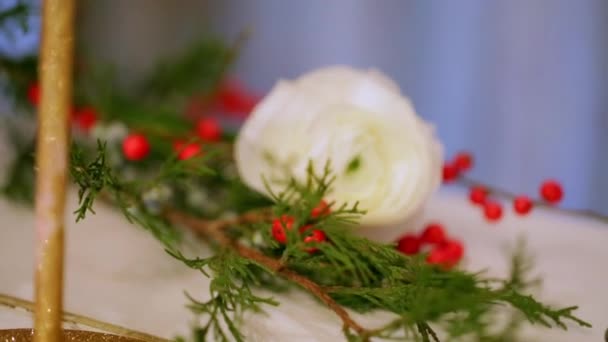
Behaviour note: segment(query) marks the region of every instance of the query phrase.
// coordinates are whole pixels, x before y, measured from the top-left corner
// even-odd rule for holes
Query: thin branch
[[[243,245],[236,241],[231,239],[224,233],[224,229],[232,225],[246,223],[257,222],[268,218],[268,214],[262,214],[253,212],[245,214],[234,219],[218,220],[204,220],[176,211],[166,211],[167,218],[174,223],[185,226],[200,234],[205,237],[209,237],[214,240],[220,245],[231,248],[244,258],[251,260],[286,279],[297,284],[315,296],[339,316],[345,327],[351,329],[361,336],[365,339],[370,335],[370,331],[364,328],[350,317],[349,313],[341,306],[319,285],[313,281],[287,268],[280,260],[267,256],[256,250]]]
[[[608,216],[595,211],[583,209],[574,209],[558,207],[544,201],[533,198],[532,203],[536,206],[541,207],[560,212],[568,215],[580,217],[590,218],[607,223],[608,223]],[[512,192],[498,187],[492,186],[470,178],[464,176],[460,176],[457,181],[463,185],[469,187],[478,186],[484,188],[492,194],[511,200],[516,198],[518,194]]]
[[[169,342],[169,340],[142,332],[137,331],[116,325],[78,314],[63,311],[62,320],[67,323],[82,325],[120,336],[131,338],[144,341],[157,342]],[[35,305],[33,302],[18,298],[5,294],[0,294],[0,305],[12,308],[19,308],[32,313],[34,310]]]

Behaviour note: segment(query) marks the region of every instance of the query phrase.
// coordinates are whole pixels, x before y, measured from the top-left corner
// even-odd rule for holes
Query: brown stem
[[[535,206],[537,206],[553,210],[566,214],[574,216],[591,218],[608,223],[608,216],[591,210],[586,210],[574,209],[558,207],[544,201],[536,199],[531,200]],[[464,176],[460,176],[458,180],[460,183],[468,187],[478,186],[487,189],[492,194],[508,199],[514,199],[519,195],[509,191],[498,187],[492,186]]]
[[[358,334],[366,339],[370,334],[368,330],[364,328],[350,317],[349,313],[341,306],[319,285],[313,281],[287,268],[280,260],[267,256],[255,249],[246,246],[236,241],[229,238],[224,232],[224,228],[237,224],[260,221],[268,218],[269,214],[252,213],[248,213],[233,219],[207,221],[176,211],[166,211],[167,218],[174,223],[185,226],[206,237],[210,237],[220,245],[231,248],[244,258],[251,260],[286,279],[297,284],[315,296],[339,316],[342,321],[345,328],[352,329]]]

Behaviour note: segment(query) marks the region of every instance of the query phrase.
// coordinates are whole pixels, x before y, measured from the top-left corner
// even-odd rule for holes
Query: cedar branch
[[[224,229],[237,224],[250,223],[269,219],[268,213],[250,212],[232,219],[216,220],[205,220],[174,210],[170,210],[166,212],[166,216],[171,222],[185,226],[204,237],[208,237],[214,240],[219,244],[225,247],[231,248],[238,253],[241,257],[251,260],[290,281],[300,286],[315,296],[334,312],[342,321],[345,328],[351,329],[366,340],[370,334],[370,331],[366,329],[354,320],[345,309],[341,306],[319,285],[313,281],[289,269],[278,259],[269,257],[254,249],[246,246],[230,238],[224,233]]]

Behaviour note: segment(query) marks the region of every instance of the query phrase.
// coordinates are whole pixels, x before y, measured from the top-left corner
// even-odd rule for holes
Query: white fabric
[[[195,297],[206,298],[208,281],[200,273],[189,270],[167,256],[148,233],[130,225],[117,213],[106,207],[98,206],[96,215],[79,224],[68,223],[67,246],[66,309],[106,321],[170,338],[188,333],[192,316],[184,306],[186,300],[182,290],[187,290]],[[608,294],[605,289],[608,277],[604,263],[608,258],[608,226],[590,220],[578,219],[538,211],[525,220],[509,216],[498,225],[486,225],[479,210],[467,204],[462,194],[444,191],[432,201],[425,216],[445,222],[450,233],[461,238],[467,245],[467,267],[473,270],[490,268],[489,275],[504,275],[507,264],[503,248],[523,233],[528,239],[529,248],[536,255],[536,269],[544,279],[542,299],[560,305],[580,305],[579,315],[594,324],[594,329],[584,330],[575,328],[567,331],[527,328],[525,341],[601,341],[604,329],[608,328]],[[298,291],[277,298],[283,303],[278,308],[268,310],[268,315],[251,316],[246,323],[250,341],[339,341],[341,335],[337,318],[329,311]],[[28,209],[17,207],[1,199],[0,210],[2,225],[0,232],[0,292],[26,298],[32,298],[33,250],[33,216]],[[29,314],[17,310],[0,307],[0,328],[22,327],[32,325]],[[369,326],[379,326],[382,316],[370,316],[361,318]],[[75,207],[75,197],[71,196],[68,213]]]

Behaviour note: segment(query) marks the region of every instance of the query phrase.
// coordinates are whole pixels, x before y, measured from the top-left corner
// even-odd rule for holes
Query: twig
[[[269,257],[254,249],[246,246],[230,238],[224,233],[224,229],[232,225],[258,221],[267,219],[268,215],[253,212],[245,214],[234,219],[218,220],[204,220],[176,211],[171,210],[166,212],[167,218],[174,223],[185,226],[206,237],[209,237],[214,240],[220,245],[234,249],[238,254],[244,258],[251,260],[290,281],[297,284],[315,296],[339,316],[342,321],[345,328],[350,328],[366,340],[371,336],[371,331],[364,328],[350,317],[349,313],[341,306],[319,285],[313,281],[289,269],[278,259]]]
[[[133,330],[85,316],[64,311],[62,315],[62,320],[68,323],[87,326],[88,327],[121,336],[145,341],[156,342],[169,342],[169,340],[145,333]],[[33,302],[0,293],[0,305],[12,308],[18,308],[23,309],[29,312],[33,312],[35,305]]]
[[[541,207],[560,212],[568,215],[580,217],[592,218],[596,220],[608,223],[608,216],[591,210],[582,209],[574,209],[558,207],[544,201],[533,198],[532,203],[536,206]],[[458,180],[461,184],[468,187],[478,186],[484,188],[492,194],[511,200],[517,197],[519,195],[504,189],[486,184],[461,175]]]

